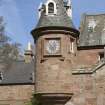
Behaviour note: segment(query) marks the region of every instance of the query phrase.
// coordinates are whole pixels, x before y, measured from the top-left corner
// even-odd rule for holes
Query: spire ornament
[[[67,11],[67,15],[72,19],[72,4],[71,0],[68,0],[67,3],[67,7],[68,7]]]

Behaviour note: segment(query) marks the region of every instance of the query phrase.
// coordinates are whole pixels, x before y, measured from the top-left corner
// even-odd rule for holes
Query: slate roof
[[[34,62],[26,63],[23,61],[16,61],[7,69],[9,70],[3,70],[5,71],[1,73],[3,73],[3,79],[4,80],[0,81],[0,85],[2,85],[5,84],[3,85],[10,84],[33,84],[34,83],[34,79],[33,75],[34,71]],[[0,70],[0,71],[4,71],[2,70]]]
[[[80,47],[91,46],[95,46],[99,45],[97,46],[104,45],[105,45],[105,14],[93,14],[95,15],[91,14],[93,15],[89,14],[91,15],[85,14],[82,16],[80,28],[79,44],[78,46]],[[94,27],[91,27],[92,26]]]
[[[44,11],[41,16],[37,25],[36,28],[45,27],[49,27],[54,26],[58,27],[56,26],[63,27],[69,27],[74,28],[74,26],[71,19],[70,18],[67,14],[66,11],[66,7],[65,9],[63,0],[54,0],[57,6],[57,14],[53,16],[49,16],[45,14],[45,10]],[[45,9],[45,7],[43,8]]]

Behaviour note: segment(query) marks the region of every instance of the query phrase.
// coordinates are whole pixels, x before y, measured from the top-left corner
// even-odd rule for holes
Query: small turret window
[[[51,16],[53,16],[57,14],[57,12],[56,3],[52,0],[48,0],[46,4],[46,15]]]
[[[54,2],[53,4],[52,2],[48,4],[48,13],[50,14],[54,14]]]
[[[72,38],[70,38],[70,52],[73,53],[74,53],[74,41],[76,41]]]

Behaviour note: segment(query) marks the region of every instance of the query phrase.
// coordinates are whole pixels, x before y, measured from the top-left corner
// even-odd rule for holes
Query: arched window
[[[46,4],[46,15],[51,16],[56,15],[57,14],[57,10],[56,3],[52,0],[48,0]]]
[[[48,5],[48,13],[50,14],[54,14],[54,3],[50,2]]]

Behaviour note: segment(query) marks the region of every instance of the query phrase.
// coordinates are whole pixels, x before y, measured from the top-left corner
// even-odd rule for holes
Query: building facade
[[[105,44],[105,14],[97,14],[93,15],[83,14],[79,30],[77,30],[73,24],[72,19],[72,5],[71,0],[47,0],[39,6],[39,20],[37,26],[31,32],[34,39],[36,50],[36,55],[33,61],[33,54],[29,43],[29,46],[25,53],[25,59],[14,62],[9,69],[4,72],[1,65],[0,68],[0,105],[25,105],[31,98],[33,93],[40,94],[41,101],[42,105],[105,105],[105,48],[104,50]]]
[[[34,82],[35,84],[34,79],[34,62],[32,50],[30,49],[30,45],[26,51],[25,50],[25,55],[23,58],[22,56],[18,59],[12,63],[7,66],[9,67],[6,67],[0,64],[0,105],[27,105],[27,104],[30,100],[31,99],[33,94],[34,94]]]
[[[103,73],[104,73],[104,69],[103,70],[102,67],[104,68],[104,34],[105,34],[104,29],[105,25],[103,21],[105,20],[105,16],[104,14],[92,15],[83,14],[79,32],[74,26],[72,20],[72,8],[71,1],[69,0],[65,1],[61,0],[47,0],[44,4],[40,5],[39,10],[39,21],[35,29],[32,30],[32,34],[35,41],[36,49],[36,60],[35,91],[36,93],[41,95],[41,97],[42,105],[49,105],[49,104],[53,105],[57,104],[62,105],[66,104],[71,105],[100,105],[100,101],[101,101],[101,105],[104,105],[104,94],[100,93],[102,87],[102,91],[103,89],[104,81],[101,77],[101,73],[100,68],[101,68]],[[103,82],[97,80],[100,78]],[[69,11],[70,13],[67,12]],[[101,84],[100,86],[98,85]]]

